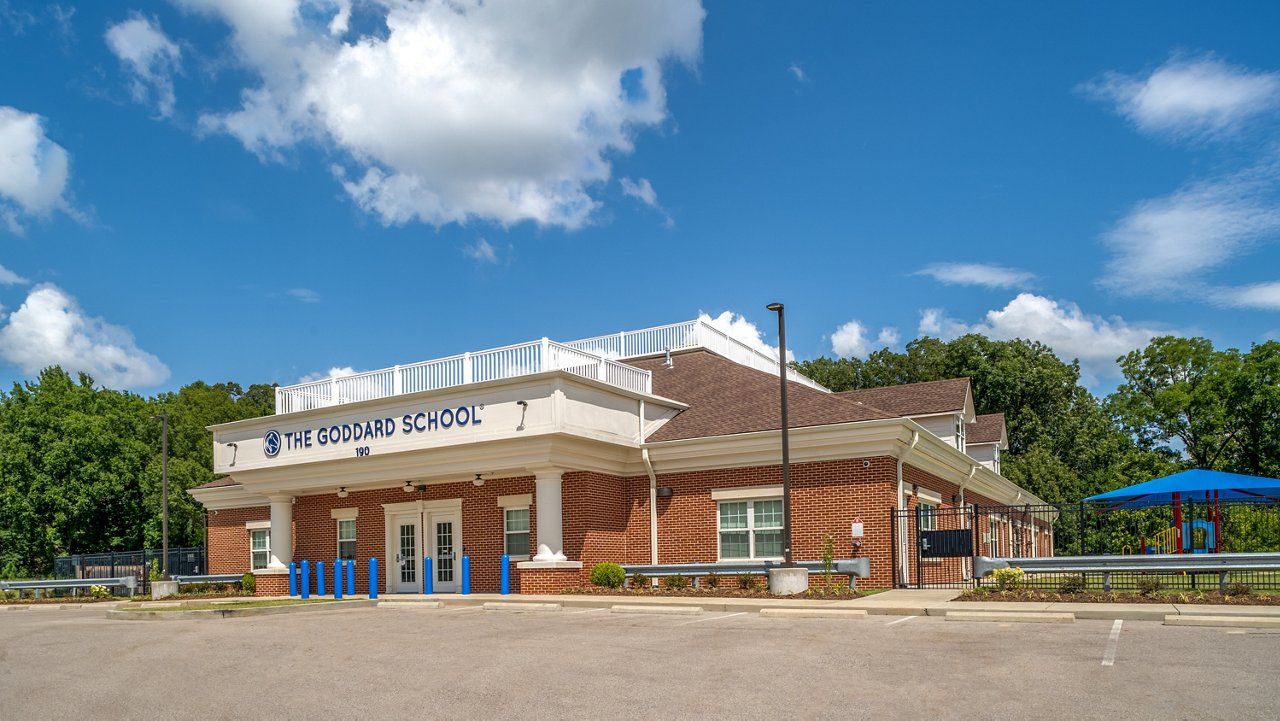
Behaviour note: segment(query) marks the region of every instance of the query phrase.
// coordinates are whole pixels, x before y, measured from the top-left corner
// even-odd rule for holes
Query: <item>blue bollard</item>
[[[298,569],[296,563],[290,562],[288,567],[289,571],[289,594],[292,598],[298,596],[298,580],[297,575]]]
[[[355,561],[353,560],[346,561],[347,583],[347,596],[355,596]]]
[[[433,587],[434,575],[431,556],[427,555],[424,559],[423,571],[424,575],[424,580],[423,584],[424,588],[424,594],[429,595],[433,594]]]
[[[317,591],[317,595],[321,596],[325,595],[325,582],[324,565],[323,561],[317,561],[316,564]]]
[[[334,563],[334,596],[335,600],[343,598],[343,563],[341,559],[337,559]]]
[[[378,591],[378,576],[377,572],[378,568],[378,562],[376,557],[371,557],[369,561],[369,590],[368,597],[376,600]]]
[[[501,557],[500,584],[500,593],[507,596],[510,592],[510,570],[509,568],[510,558],[508,554],[503,554]]]
[[[464,555],[462,558],[461,571],[462,576],[461,581],[462,588],[461,592],[464,596],[470,594],[470,559],[468,555]]]
[[[300,590],[302,599],[309,599],[310,593],[310,568],[309,561],[303,559],[301,566]]]

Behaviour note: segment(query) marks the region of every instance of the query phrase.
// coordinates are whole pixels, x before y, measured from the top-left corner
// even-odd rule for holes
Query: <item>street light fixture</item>
[[[153,419],[159,419],[162,423],[162,580],[169,581],[169,558],[168,473],[168,428],[169,416],[165,414],[149,416]]]
[[[780,303],[770,303],[766,310],[778,313],[779,363],[781,426],[783,493],[783,537],[784,567],[793,567],[791,540],[791,530],[789,452],[787,377],[785,334],[785,318],[784,305]]]

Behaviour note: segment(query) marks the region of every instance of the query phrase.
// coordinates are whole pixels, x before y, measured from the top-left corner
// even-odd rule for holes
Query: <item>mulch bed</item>
[[[611,588],[590,586],[564,589],[561,593],[568,595],[594,595],[654,597],[727,598],[779,598],[770,594],[767,589],[741,589],[735,586],[711,588],[707,587],[677,589],[660,587],[652,588]],[[841,589],[829,589],[811,588],[804,594],[798,594],[792,598],[823,600],[851,600],[867,595],[844,587]]]
[[[1074,594],[1028,589],[1013,591],[997,591],[975,590],[966,591],[954,600],[959,601],[992,602],[1055,602],[1100,603],[1249,605],[1280,605],[1280,594],[1254,593],[1226,596],[1217,591],[1209,592],[1185,591],[1160,592],[1149,595],[1134,592],[1120,593],[1087,592]]]
[[[127,600],[127,597],[94,598],[87,596],[81,597],[67,596],[65,597],[26,598],[18,599],[13,598],[5,599],[0,599],[0,605],[48,605],[81,604],[116,602]]]

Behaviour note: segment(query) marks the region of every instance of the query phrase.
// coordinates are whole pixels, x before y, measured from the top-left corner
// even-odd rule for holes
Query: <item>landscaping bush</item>
[[[256,577],[251,573],[245,573],[241,580],[241,587],[246,595],[254,595],[256,591]]]
[[[163,580],[163,575],[161,569],[160,561],[157,559],[152,559],[149,565],[148,576],[150,581],[158,581]]]
[[[1228,596],[1243,596],[1252,594],[1253,589],[1250,584],[1238,582],[1234,582],[1226,585],[1223,591],[1223,595]]]
[[[111,590],[107,587],[102,585],[94,585],[90,587],[90,597],[98,599],[104,599],[112,597]]]
[[[1164,583],[1157,577],[1151,576],[1147,576],[1138,579],[1137,586],[1139,593],[1145,596],[1149,596],[1161,591],[1164,587]]]
[[[719,587],[720,575],[715,572],[709,572],[704,578],[705,581],[708,587],[714,589]]]
[[[756,584],[755,576],[749,573],[740,573],[737,577],[738,588],[742,590],[752,590]]]
[[[680,574],[676,574],[663,577],[661,583],[664,588],[669,589],[683,589],[690,586],[690,579]]]
[[[998,591],[1014,591],[1018,590],[1022,587],[1025,575],[1022,569],[1017,567],[996,569],[992,574],[996,582]]]
[[[1073,574],[1062,577],[1059,586],[1059,592],[1065,594],[1074,594],[1086,592],[1087,586],[1087,582],[1084,574]]]
[[[610,588],[618,588],[622,586],[626,578],[626,574],[623,568],[615,563],[608,562],[596,564],[592,568],[589,581],[594,585]]]
[[[631,588],[646,588],[650,586],[650,579],[645,574],[639,573],[634,573],[631,578]]]

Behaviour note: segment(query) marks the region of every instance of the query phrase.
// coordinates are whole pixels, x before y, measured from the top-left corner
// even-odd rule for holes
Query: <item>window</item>
[[[918,521],[918,531],[929,531],[936,530],[936,515],[937,504],[920,501],[917,507]]]
[[[1000,451],[998,446],[996,446],[993,451],[993,469],[996,473],[1000,473]]]
[[[530,527],[529,508],[504,508],[504,545],[505,553],[510,556],[528,556],[530,551]]]
[[[995,516],[989,516],[988,546],[988,556],[992,558],[997,558],[1000,556],[999,551],[999,519]]]
[[[354,560],[356,557],[356,519],[341,519],[337,521],[337,544],[338,558],[344,560]]]
[[[962,451],[964,451],[966,446],[966,435],[965,424],[963,415],[956,416],[955,433],[955,441],[956,447]]]
[[[251,570],[257,570],[266,568],[269,562],[270,534],[269,529],[251,529],[249,532],[250,536],[251,556]]]
[[[780,498],[723,502],[719,503],[719,556],[721,560],[738,559],[778,558],[783,556],[783,504]]]

